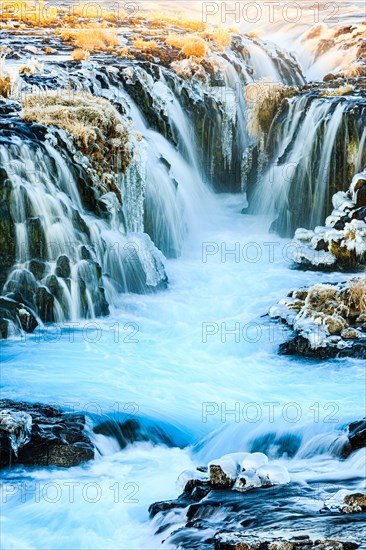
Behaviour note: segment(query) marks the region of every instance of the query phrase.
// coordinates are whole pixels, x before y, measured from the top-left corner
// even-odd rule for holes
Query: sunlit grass
[[[159,44],[155,41],[153,40],[146,41],[142,39],[138,38],[134,39],[132,44],[136,51],[137,50],[141,51],[152,50],[157,50],[155,49],[159,48]]]
[[[257,141],[262,142],[269,131],[274,118],[283,100],[296,94],[296,88],[284,85],[280,83],[273,82],[266,78],[261,79],[261,80],[246,87],[244,92],[247,104],[247,117],[248,121],[247,128],[252,137]]]
[[[96,97],[88,93],[78,94],[71,90],[62,89],[58,91],[49,91],[45,93],[36,93],[25,95],[22,99],[22,116],[24,120],[41,124],[47,126],[55,126],[64,130],[72,136],[77,147],[90,158],[94,166],[102,177],[104,170],[111,166],[124,170],[131,160],[129,136],[129,129],[125,121],[114,106],[106,98]]]
[[[61,38],[66,42],[70,42],[77,47],[86,51],[101,51],[119,46],[119,41],[116,29],[108,29],[93,26],[93,27],[81,29],[70,28],[62,29],[59,32]]]

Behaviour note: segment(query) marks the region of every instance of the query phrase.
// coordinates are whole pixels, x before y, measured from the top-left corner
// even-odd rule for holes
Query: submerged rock
[[[343,489],[337,492],[324,502],[324,507],[322,511],[327,510],[334,512],[338,512],[345,514],[351,514],[355,513],[366,512],[366,493],[362,492],[354,492]]]
[[[5,399],[0,401],[0,468],[19,465],[36,466],[53,466],[68,467],[75,466],[94,457],[94,447],[84,432],[85,422],[85,416],[81,414],[72,414],[64,413],[59,409],[46,405],[17,402]]]
[[[193,548],[192,540],[202,540],[202,548],[206,548],[205,544],[213,544],[213,533],[220,527],[232,523],[234,516],[239,523],[254,499],[265,499],[272,489],[276,491],[279,485],[288,485],[290,477],[285,467],[280,465],[268,464],[268,458],[262,453],[237,452],[225,455],[209,463],[207,468],[201,466],[195,471],[184,471],[179,478],[179,482],[185,481],[183,493],[175,500],[156,502],[149,507],[150,516],[159,525],[159,532],[170,527],[171,518],[179,514],[179,525],[184,522],[185,526],[174,531],[169,538],[169,542],[180,548]],[[192,535],[194,529],[195,535]]]
[[[357,421],[350,424],[348,428],[348,438],[350,446],[353,451],[366,447],[366,418],[362,419],[364,420]]]

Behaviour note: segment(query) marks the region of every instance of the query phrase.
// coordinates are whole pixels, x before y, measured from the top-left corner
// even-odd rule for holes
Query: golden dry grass
[[[165,41],[168,46],[181,49],[184,43],[184,35],[176,33],[170,33],[165,37]]]
[[[247,86],[244,91],[247,104],[248,131],[255,140],[262,141],[268,132],[282,102],[286,98],[292,97],[296,92],[296,88],[286,86],[280,83],[273,82],[266,78]]]
[[[7,98],[11,95],[12,88],[12,84],[10,76],[7,73],[5,69],[5,65],[6,53],[1,55],[0,56],[0,96]]]
[[[198,36],[187,36],[181,49],[181,53],[186,57],[190,57],[201,58],[205,57],[209,51],[209,46],[207,42],[202,38]]]
[[[221,51],[225,50],[225,48],[229,46],[231,42],[232,32],[230,29],[226,29],[222,27],[219,27],[207,32],[207,38],[212,41],[215,48]]]
[[[79,48],[77,49],[75,49],[71,54],[72,59],[75,61],[77,61],[86,60],[90,58],[90,53],[86,50]]]
[[[184,17],[178,17],[168,16],[161,12],[154,12],[146,14],[147,20],[154,21],[162,26],[174,26],[186,31],[193,32],[201,32],[205,30],[207,26],[206,24],[199,20],[191,19]]]
[[[357,77],[360,76],[366,76],[366,63],[359,63],[358,61],[354,61],[354,62],[350,64],[350,66],[343,71],[346,77],[351,78]]]
[[[328,97],[341,96],[350,93],[354,91],[354,86],[352,85],[347,84],[334,89],[330,88],[322,90],[319,95],[319,96],[324,97]]]
[[[366,311],[366,277],[359,277],[350,280],[348,284],[348,291],[346,294],[345,301],[346,305],[353,314],[360,314]]]
[[[128,128],[124,120],[113,105],[106,99],[86,94],[76,94],[71,90],[60,90],[59,92],[53,91],[46,94],[29,94],[24,97],[22,103],[22,116],[24,120],[34,122],[48,126],[55,126],[64,130],[71,135],[77,148],[90,158],[100,176],[105,170],[110,171],[111,165],[115,169],[124,170],[131,160],[129,136]]]
[[[12,86],[11,84],[11,80],[9,76],[3,75],[0,74],[0,96],[7,98],[11,95],[11,90]]]
[[[198,35],[194,34],[193,35],[172,33],[165,38],[166,44],[172,47],[180,49],[180,53],[185,57],[188,58],[192,57],[196,58],[201,59],[207,55],[210,49],[208,43],[205,39]]]
[[[117,33],[115,29],[109,29],[91,26],[93,27],[80,29],[72,28],[61,29],[59,33],[62,39],[67,42],[70,42],[79,48],[90,51],[102,51],[113,48],[119,45],[119,41]]]
[[[141,51],[152,50],[156,50],[159,46],[157,42],[153,40],[146,41],[142,39],[135,39],[132,44],[136,51],[137,50]]]

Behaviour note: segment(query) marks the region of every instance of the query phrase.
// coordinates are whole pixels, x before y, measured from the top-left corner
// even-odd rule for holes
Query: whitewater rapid
[[[74,328],[53,325],[24,339],[2,342],[3,369],[2,374],[3,396],[33,402],[56,403],[67,409],[82,410],[90,415],[89,423],[100,421],[108,416],[115,419],[135,418],[154,423],[169,435],[176,447],[139,442],[121,451],[113,438],[92,434],[101,455],[90,463],[65,470],[57,468],[39,469],[18,468],[5,474],[2,502],[4,548],[124,548],[158,548],[160,544],[148,519],[148,506],[154,501],[178,497],[181,487],[175,483],[181,472],[231,451],[247,450],[252,438],[268,432],[295,432],[303,437],[305,452],[288,465],[300,479],[352,479],[362,474],[362,458],[358,454],[351,463],[342,463],[326,454],[326,442],[334,439],[334,431],[349,421],[361,418],[365,409],[364,396],[360,390],[364,382],[364,366],[361,360],[345,359],[320,362],[278,356],[275,349],[289,334],[280,326],[272,325],[265,315],[269,307],[294,288],[312,283],[345,279],[345,274],[304,273],[290,269],[290,247],[288,241],[267,232],[268,218],[241,215],[242,199],[239,195],[214,195],[210,198],[208,219],[187,239],[181,258],[167,261],[168,290],[149,295],[123,295],[109,318],[82,321]],[[309,454],[305,446],[315,439]],[[74,487],[73,499],[70,503],[70,487]]]

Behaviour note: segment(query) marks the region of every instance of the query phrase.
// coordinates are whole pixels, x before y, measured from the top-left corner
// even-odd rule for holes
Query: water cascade
[[[266,144],[265,158],[259,169],[258,184],[251,191],[251,211],[271,214],[274,219],[272,229],[283,235],[291,236],[297,227],[313,228],[323,223],[326,215],[330,213],[332,196],[339,190],[346,190],[353,176],[366,161],[366,153],[364,129],[366,121],[366,101],[358,96],[342,98],[318,97],[311,92],[289,100],[287,105],[277,117],[272,125]]]

